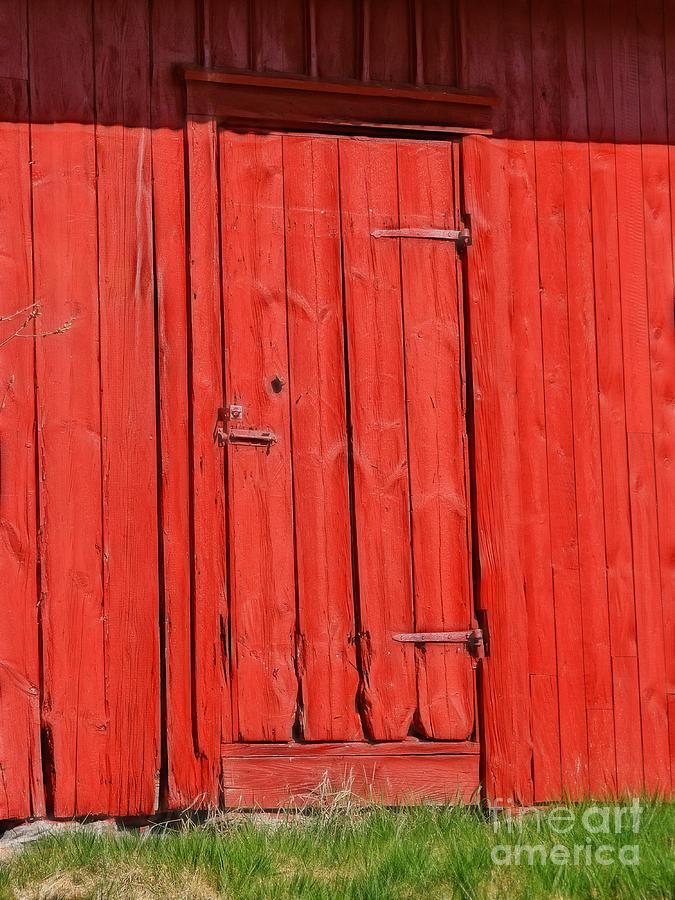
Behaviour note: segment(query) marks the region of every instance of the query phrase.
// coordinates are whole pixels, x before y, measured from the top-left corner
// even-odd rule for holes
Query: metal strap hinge
[[[446,632],[397,633],[392,635],[392,639],[398,642],[422,644],[431,643],[447,643],[464,644],[471,653],[480,659],[485,656],[483,633],[479,627],[470,630]]]
[[[371,236],[375,238],[401,238],[424,239],[454,241],[459,253],[472,243],[472,235],[470,227],[467,225],[458,230],[427,228],[377,229],[371,232]]]

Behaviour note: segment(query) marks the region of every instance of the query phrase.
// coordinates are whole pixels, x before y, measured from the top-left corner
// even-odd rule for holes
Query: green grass
[[[51,900],[70,898],[130,898],[257,898],[358,898],[364,900],[403,898],[484,898],[488,900],[528,898],[675,898],[674,860],[675,805],[643,801],[637,834],[632,831],[632,818],[624,815],[616,832],[615,805],[609,807],[610,833],[589,833],[581,817],[593,804],[567,805],[575,824],[563,835],[552,830],[547,810],[526,815],[521,823],[501,817],[498,830],[478,809],[463,807],[420,807],[403,809],[334,805],[276,820],[223,814],[203,824],[102,837],[80,832],[47,837],[11,858],[0,869],[0,897]],[[618,861],[621,846],[638,846],[639,863],[626,865]],[[569,848],[569,863],[551,863],[549,853],[556,844]],[[587,813],[587,821],[595,831],[606,824],[599,814]],[[533,865],[529,864],[527,847],[539,847]],[[610,848],[600,851],[609,864],[603,865],[594,858],[599,846]],[[493,862],[493,848],[501,861],[511,854],[511,865]],[[573,862],[574,845],[580,846],[578,865]],[[558,828],[568,825],[559,818]]]

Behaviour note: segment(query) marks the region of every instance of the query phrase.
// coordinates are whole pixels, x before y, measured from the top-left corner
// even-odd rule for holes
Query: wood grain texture
[[[201,771],[192,736],[193,715],[190,564],[190,450],[188,384],[188,305],[185,172],[186,162],[183,127],[183,109],[175,85],[174,65],[195,55],[195,10],[178,0],[153,5],[151,29],[154,66],[151,99],[153,194],[154,273],[156,298],[156,319],[158,412],[161,567],[160,610],[164,657],[163,712],[166,783],[161,786],[166,795],[161,799],[171,808],[191,807],[203,794]]]
[[[366,758],[374,756],[413,756],[421,758],[428,756],[467,755],[479,755],[480,743],[473,741],[430,741],[409,737],[400,741],[375,743],[366,741],[305,743],[299,742],[277,743],[248,743],[242,742],[224,747],[224,751],[230,758],[277,758],[320,757],[329,758],[351,756],[355,758]]]
[[[558,39],[561,27],[558,4],[550,2],[533,7],[533,79],[538,86],[534,98],[535,154],[537,194],[537,220],[540,260],[540,291],[549,503],[557,656],[562,779],[573,796],[581,796],[588,791],[588,760],[578,539],[569,324],[569,284],[566,258],[558,250],[565,245],[567,200],[562,135]]]
[[[638,685],[627,682],[624,675],[625,663],[618,670],[613,658],[634,656],[636,652],[636,633],[633,588],[624,391],[624,370],[619,289],[619,239],[617,229],[616,165],[614,111],[604,98],[612,94],[614,81],[611,63],[611,34],[606,25],[610,15],[610,4],[596,4],[586,10],[586,60],[589,132],[593,139],[589,146],[592,226],[591,235],[594,251],[595,304],[601,458],[611,655],[617,751],[617,789],[633,781],[638,784],[642,765],[641,748],[634,742],[634,733],[628,737],[619,731],[629,720],[637,698]]]
[[[285,283],[282,141],[280,136],[239,135],[223,130],[220,139],[220,168],[226,385],[227,403],[243,405],[242,427],[271,429],[278,439],[270,448],[228,446],[229,559],[231,610],[231,642],[234,704],[237,711],[233,726],[234,739],[283,741],[290,739],[295,720],[298,689],[295,667],[295,604],[294,539]]]
[[[94,77],[91,5],[80,0],[65,3],[43,3],[40,16],[30,17],[31,74],[30,85],[32,124],[31,132],[35,297],[42,310],[40,330],[55,331],[70,323],[66,331],[36,342],[37,416],[40,489],[39,549],[41,572],[41,610],[43,658],[43,725],[55,776],[50,789],[57,818],[103,810],[107,804],[110,773],[107,753],[109,716],[106,700],[106,633],[103,587],[103,564],[98,275],[95,141],[93,120]]]
[[[356,631],[353,594],[346,409],[337,140],[317,137],[285,136],[283,144],[285,231],[290,383],[298,603],[298,664],[302,687],[301,728],[306,740],[353,740],[363,735],[355,701],[359,682],[353,636]]]
[[[659,296],[651,298],[649,308],[651,326],[650,347],[652,358],[652,385],[654,412],[654,430],[662,593],[665,645],[667,650],[666,663],[666,675],[672,724],[672,695],[675,691],[675,654],[669,651],[675,644],[675,521],[675,472],[672,461],[675,457],[675,322],[671,314],[672,310],[670,292],[665,292]],[[675,94],[675,11],[666,6],[665,11],[664,31],[666,36],[664,44],[665,57],[668,154],[668,180],[671,187],[675,182],[675,152],[671,144],[675,138],[675,103],[671,102]],[[671,256],[674,265],[673,278],[675,282],[675,192],[670,188]],[[675,748],[671,733],[671,784],[675,777],[673,763]]]
[[[223,757],[223,797],[226,805],[266,808],[306,805],[317,801],[323,792],[348,788],[356,795],[372,801],[393,805],[425,802],[438,803],[476,800],[479,788],[478,761],[477,756],[447,755],[417,757],[401,753],[394,756],[380,755],[374,750],[368,757],[353,757],[350,753],[332,758],[307,754],[291,757],[249,758]]]
[[[637,7],[627,3],[612,12],[612,55],[614,71],[614,106],[617,170],[617,200],[621,310],[624,364],[627,443],[630,483],[631,530],[633,546],[633,570],[645,786],[650,791],[662,789],[669,779],[668,745],[665,724],[665,663],[661,604],[653,436],[646,257],[642,151],[641,147]]]
[[[675,643],[675,549],[672,520],[675,502],[675,478],[672,467],[672,455],[675,444],[675,318],[672,314],[673,270],[671,187],[669,148],[664,139],[663,122],[667,122],[670,98],[666,76],[666,45],[662,38],[673,26],[665,21],[661,5],[651,1],[638,6],[638,44],[644,217],[645,225],[645,256],[653,434],[654,476],[656,488],[652,537],[658,544],[658,562],[654,557],[652,564],[659,567],[655,577],[661,588],[660,603],[657,590],[651,594],[644,630],[655,629],[657,636],[652,645],[653,655],[663,653],[664,669],[658,661],[654,674],[656,684],[665,682],[663,693],[671,692],[675,675],[674,651]],[[659,757],[670,755],[664,722],[666,697],[661,696],[651,708],[652,727],[658,731]],[[668,790],[668,768],[672,769],[672,762],[667,765],[661,761],[651,786],[663,792]]]
[[[464,374],[459,320],[463,317],[462,298],[458,293],[457,252],[453,242],[400,240],[404,349],[415,628],[419,631],[469,629],[472,618],[466,482],[468,459],[464,455],[466,427],[462,398]],[[418,728],[429,738],[464,740],[473,731],[473,669],[468,652],[461,646],[429,645],[416,649],[418,704]],[[452,147],[444,143],[397,143],[399,228],[458,228],[454,215]]]
[[[350,400],[354,470],[354,509],[357,556],[362,676],[361,702],[368,736],[380,740],[402,739],[408,732],[415,708],[415,673],[412,647],[391,641],[391,633],[414,631],[411,570],[411,544],[405,410],[403,337],[401,314],[401,286],[398,242],[371,238],[371,230],[398,226],[396,143],[356,140],[340,140],[341,207]]]
[[[120,815],[135,815],[156,808],[160,757],[158,556],[153,259],[150,130],[133,125],[149,118],[150,89],[148,60],[149,24],[147,13],[131,0],[114,8],[103,2],[94,3],[96,78],[96,136],[100,326],[104,614],[106,634],[106,700],[108,716],[109,795],[102,808]]]
[[[35,327],[31,314],[33,295],[31,224],[30,146],[27,120],[28,102],[26,82],[12,80],[0,77],[0,117],[10,121],[0,123],[0,190],[2,213],[0,220],[0,563],[5,597],[11,602],[12,614],[2,616],[0,627],[0,820],[45,814],[45,805],[42,779],[40,737],[40,670],[38,648],[35,429],[33,332]],[[0,29],[3,45],[0,49],[5,72],[25,76],[26,39],[25,20],[19,3],[6,3],[0,13]]]
[[[604,514],[602,494],[598,487],[602,482],[600,422],[598,400],[597,337],[595,315],[590,173],[587,108],[584,93],[586,59],[578,35],[583,32],[583,6],[574,1],[563,8],[560,32],[562,40],[561,56],[564,63],[561,74],[561,124],[565,201],[565,233],[574,465],[583,655],[583,668],[589,751],[589,789],[594,794],[607,794],[615,790],[615,777],[605,780],[611,769],[604,760],[614,758],[614,728],[607,729],[604,738],[606,753],[590,758],[591,739],[590,726],[591,710],[604,712],[595,719],[610,723],[613,704]]]
[[[470,137],[463,142],[466,207],[471,210],[473,231],[472,262],[467,271],[472,378],[476,479],[475,511],[480,571],[477,604],[491,634],[500,636],[490,647],[490,656],[483,665],[479,687],[483,713],[482,739],[485,743],[485,771],[483,783],[488,796],[505,803],[530,803],[533,796],[528,660],[523,648],[527,633],[527,615],[523,585],[519,530],[521,521],[519,456],[514,349],[512,341],[503,338],[511,333],[509,291],[509,248],[503,223],[508,221],[508,196],[505,175],[509,151],[505,143]]]
[[[505,23],[507,38],[513,49],[506,62],[506,78],[521,85],[521,90],[507,93],[504,101],[518,137],[508,143],[509,225],[513,247],[511,277],[511,301],[513,309],[513,338],[516,349],[517,408],[520,451],[520,492],[522,507],[522,542],[527,549],[522,558],[524,586],[527,609],[527,640],[530,681],[534,800],[551,800],[561,797],[560,745],[555,627],[547,457],[537,218],[533,91],[529,38],[531,26],[529,2],[516,4]]]
[[[489,633],[502,636],[490,648],[490,657],[482,667],[478,685],[481,714],[481,739],[486,747],[481,776],[487,796],[500,803],[531,802],[534,790],[531,722],[538,712],[531,708],[527,643],[528,623],[523,564],[530,547],[524,548],[521,536],[524,512],[521,499],[521,449],[518,431],[518,349],[512,337],[513,321],[511,279],[522,246],[513,243],[511,227],[519,228],[517,215],[511,219],[509,208],[509,142],[468,139],[462,141],[465,209],[471,214],[474,242],[467,263],[468,342],[473,390],[471,405],[474,478],[475,550],[478,555],[476,600],[480,621]],[[508,85],[513,83],[502,48],[512,22],[507,10],[493,0],[481,0],[460,8],[460,83],[489,87],[508,99]],[[510,121],[508,102],[495,109],[495,133],[504,134]],[[515,115],[513,122],[516,135],[522,130],[522,119]],[[525,47],[531,73],[531,50]],[[471,36],[481,33],[480,42]]]
[[[191,419],[191,480],[192,498],[191,553],[192,735],[195,755],[201,766],[201,786],[207,802],[215,803],[218,795],[219,749],[222,735],[232,733],[226,653],[229,616],[226,572],[227,554],[225,477],[223,451],[214,438],[218,412],[224,401],[220,271],[220,239],[218,219],[218,148],[215,122],[192,120],[186,125],[189,173],[190,371],[189,392]]]

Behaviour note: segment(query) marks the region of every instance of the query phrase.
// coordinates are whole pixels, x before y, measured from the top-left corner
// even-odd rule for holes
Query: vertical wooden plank
[[[361,694],[364,723],[371,738],[396,741],[407,735],[415,708],[415,677],[412,647],[391,640],[392,632],[413,630],[410,533],[399,256],[397,241],[371,238],[371,230],[397,226],[396,143],[340,139],[341,206],[350,400],[354,470],[354,506],[361,636],[362,689]]]
[[[615,706],[615,715],[617,782],[617,791],[620,795],[624,793],[635,793],[642,783],[643,776],[642,767],[642,741],[640,705],[640,698],[638,690],[638,662],[636,656],[624,657],[615,656],[612,661],[613,671]]]
[[[301,730],[306,740],[354,740],[363,737],[356,705],[358,675],[353,638],[355,630],[349,498],[338,179],[338,147],[335,139],[287,135],[283,140],[284,192],[290,385],[298,596],[298,645],[302,690]]]
[[[514,248],[510,281],[517,385],[518,430],[520,447],[520,492],[522,507],[522,541],[527,550],[522,560],[527,617],[527,640],[530,681],[534,801],[552,800],[561,797],[560,746],[556,649],[547,461],[537,218],[533,96],[529,0],[522,0],[511,6],[505,33],[506,44],[512,48],[506,63],[509,81],[520,88],[507,91],[504,101],[510,129],[515,136],[508,144],[509,229]]]
[[[152,262],[151,166],[149,125],[149,24],[147,11],[130,0],[113,8],[105,2],[94,3],[96,79],[96,136],[99,270],[102,457],[103,463],[103,560],[106,636],[106,700],[109,717],[108,738],[110,781],[106,812],[124,816],[155,812],[158,803],[159,755],[159,695],[157,503],[155,402],[154,301]]]
[[[465,208],[471,214],[474,239],[466,264],[467,304],[472,397],[470,413],[475,471],[475,546],[478,580],[476,600],[480,619],[490,634],[499,635],[479,673],[479,693],[481,712],[481,735],[485,748],[482,780],[488,797],[496,803],[533,801],[531,707],[527,651],[528,620],[524,586],[524,554],[521,549],[524,510],[521,501],[521,468],[518,429],[518,352],[513,336],[513,299],[510,288],[514,261],[522,251],[522,245],[513,244],[507,173],[510,145],[505,141],[472,137],[462,140]],[[461,83],[488,86],[506,97],[512,92],[503,46],[507,20],[497,0],[478,0],[460,7]],[[495,111],[495,134],[503,134],[510,109],[504,104]],[[529,50],[524,50],[528,66],[532,67]]]
[[[658,552],[658,527],[656,517],[656,490],[654,464],[647,284],[645,261],[645,230],[640,115],[637,4],[627,1],[613,8],[612,31],[612,54],[614,77],[614,106],[617,168],[617,200],[621,310],[625,381],[625,397],[630,483],[630,499],[640,700],[643,746],[645,788],[650,791],[659,790],[670,779],[665,717],[665,666]]]
[[[190,457],[188,379],[188,312],[184,130],[182,102],[175,73],[176,66],[196,58],[195,7],[178,0],[165,1],[152,7],[152,42],[153,76],[151,101],[154,235],[160,461],[160,538],[162,570],[161,610],[164,630],[164,711],[163,720],[166,761],[166,802],[169,808],[190,808],[202,795],[201,767],[198,761],[192,735],[192,667],[190,571]]]
[[[561,120],[567,290],[569,330],[574,469],[577,500],[576,507],[581,598],[584,685],[589,729],[591,711],[609,713],[593,719],[611,723],[613,702],[605,541],[604,513],[600,486],[602,482],[592,243],[591,226],[591,195],[586,98],[586,69],[583,44],[584,24],[582,3],[573,0],[561,8]],[[615,777],[605,781],[611,770],[606,761],[615,757],[613,726],[604,730],[602,746],[589,740],[589,788],[593,795],[615,792]]]
[[[3,0],[0,10],[0,78],[26,80],[28,76],[27,11],[27,5],[19,0]],[[3,116],[7,117],[8,121],[16,121],[23,112],[25,118],[25,93],[24,95],[24,108],[19,105],[10,106],[5,105],[2,110]]]
[[[672,692],[675,688],[675,661],[672,649],[675,645],[675,481],[672,464],[675,447],[675,321],[673,315],[672,181],[669,154],[669,114],[675,116],[673,95],[668,93],[668,56],[674,49],[675,17],[664,18],[664,7],[654,0],[638,5],[640,100],[646,267],[653,430],[661,599],[661,619],[655,604],[647,627],[657,628],[662,634],[653,647],[654,654],[663,648],[665,656],[665,691]]]
[[[463,312],[457,289],[457,252],[452,242],[403,240],[401,244],[401,286],[403,311],[413,569],[415,629],[419,631],[458,630],[471,627],[470,565],[467,538],[468,505],[463,444],[466,428],[462,403],[463,371],[459,319]],[[416,650],[418,697],[418,726],[425,737],[450,740],[466,740],[474,730],[473,671],[470,658],[464,646],[429,645]],[[451,144],[398,142],[397,155],[400,227],[455,228]]]
[[[82,0],[43,2],[30,18],[33,212],[35,297],[42,309],[41,328],[48,332],[71,322],[71,327],[51,340],[38,341],[36,355],[38,445],[40,464],[40,518],[41,610],[44,654],[43,715],[45,745],[51,749],[55,779],[52,787],[54,814],[59,818],[106,808],[110,776],[107,754],[109,715],[106,703],[105,681],[107,653],[103,604],[99,339],[98,319],[96,174],[92,100],[94,96],[91,4]]]
[[[317,70],[319,77],[331,80],[354,79],[360,74],[357,64],[357,18],[356,14],[357,0],[336,0],[329,5],[319,0],[315,0],[316,30]]]
[[[203,50],[206,65],[214,67],[225,67],[243,69],[249,69],[251,61],[250,44],[251,21],[250,23],[251,0],[229,0],[225,3],[214,0],[204,0],[204,15],[206,19],[203,30],[203,39],[209,43],[208,49]]]
[[[473,136],[463,139],[463,154],[466,208],[472,213],[473,245],[467,269],[471,363],[473,392],[474,454],[476,470],[475,516],[480,572],[477,601],[480,616],[490,635],[498,636],[481,668],[479,686],[482,709],[481,732],[485,747],[485,768],[483,780],[488,798],[497,803],[530,803],[533,797],[528,660],[524,650],[527,633],[527,614],[524,594],[519,530],[521,526],[520,481],[520,457],[517,437],[516,368],[511,328],[511,309],[509,285],[511,253],[507,237],[509,219],[507,182],[508,150],[507,143]]]
[[[238,715],[233,734],[243,740],[289,741],[295,720],[298,689],[294,663],[296,618],[295,597],[293,513],[285,283],[282,142],[279,136],[239,135],[222,131],[220,151],[223,290],[227,403],[243,405],[243,418],[234,425],[273,431],[278,441],[269,448],[228,445],[229,542],[233,689]]]
[[[260,0],[252,0],[254,8],[252,48],[254,67],[257,71],[270,71],[300,74],[305,74],[307,67],[305,40],[305,5],[303,0],[280,0],[272,5]]]
[[[533,78],[538,87],[534,97],[535,150],[540,283],[547,461],[558,676],[562,785],[575,798],[588,791],[588,759],[578,547],[569,324],[568,276],[565,256],[559,250],[565,246],[565,184],[563,178],[563,153],[561,144],[559,6],[552,2],[533,6],[532,13]]]
[[[640,743],[635,741],[634,723],[629,736],[619,730],[630,718],[632,711],[639,703],[637,682],[631,685],[625,678],[625,662],[618,668],[613,658],[635,657],[636,652],[635,611],[634,607],[624,397],[624,371],[619,288],[619,248],[617,226],[616,166],[614,112],[607,99],[615,90],[612,68],[611,30],[606,26],[611,17],[611,4],[599,2],[586,7],[586,60],[590,150],[590,175],[595,294],[596,340],[598,375],[600,435],[611,651],[617,758],[617,790],[641,784],[642,756]]]
[[[411,81],[411,61],[412,53],[410,10],[408,0],[369,0],[370,9],[366,26],[368,30],[367,43],[369,50],[368,71],[370,80],[403,84]]]
[[[4,615],[0,621],[0,820],[45,814],[41,764],[36,545],[36,496],[33,321],[31,317],[33,297],[27,79],[27,29],[25,4],[11,1],[0,6],[0,165],[0,377],[0,560],[5,596],[11,600],[12,615]]]
[[[218,796],[221,737],[231,735],[229,691],[227,687],[227,635],[229,619],[226,574],[225,471],[223,450],[214,438],[219,411],[223,404],[223,363],[219,252],[217,138],[215,121],[193,119],[187,123],[187,140],[189,175],[190,342],[191,477],[192,499],[191,563],[192,599],[191,606],[192,686],[192,736],[195,754],[201,764],[201,785],[205,801],[214,803]]]
[[[650,305],[652,372],[652,389],[654,401],[654,426],[662,593],[665,645],[667,649],[675,646],[675,479],[673,472],[673,460],[675,456],[675,323],[671,314],[672,309],[670,293],[664,293],[661,297],[651,298]],[[673,279],[675,282],[675,151],[672,146],[675,141],[675,10],[666,5],[664,12],[668,165],[671,219],[671,256],[674,266]],[[666,661],[666,676],[669,695],[675,693],[675,654],[668,651]],[[671,783],[675,778],[674,756],[675,751],[671,730]],[[672,701],[670,696],[671,729],[675,728]]]
[[[421,71],[425,84],[449,86],[457,84],[456,15],[458,6],[454,3],[439,4],[436,0],[419,0],[420,18],[420,35],[422,56]]]

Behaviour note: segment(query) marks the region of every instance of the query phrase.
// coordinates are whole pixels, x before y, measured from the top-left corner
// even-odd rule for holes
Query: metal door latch
[[[230,443],[257,446],[263,446],[267,448],[268,452],[271,445],[277,441],[276,435],[272,431],[268,430],[244,429],[237,428],[235,429],[230,429],[228,436]]]
[[[471,630],[447,632],[396,633],[392,635],[392,639],[398,642],[423,644],[430,643],[445,643],[464,644],[470,653],[477,658],[484,658],[485,650],[482,629],[476,628]]]
[[[458,230],[427,228],[378,229],[371,232],[371,236],[375,238],[408,238],[453,241],[459,253],[472,243],[472,234],[469,222]]]

